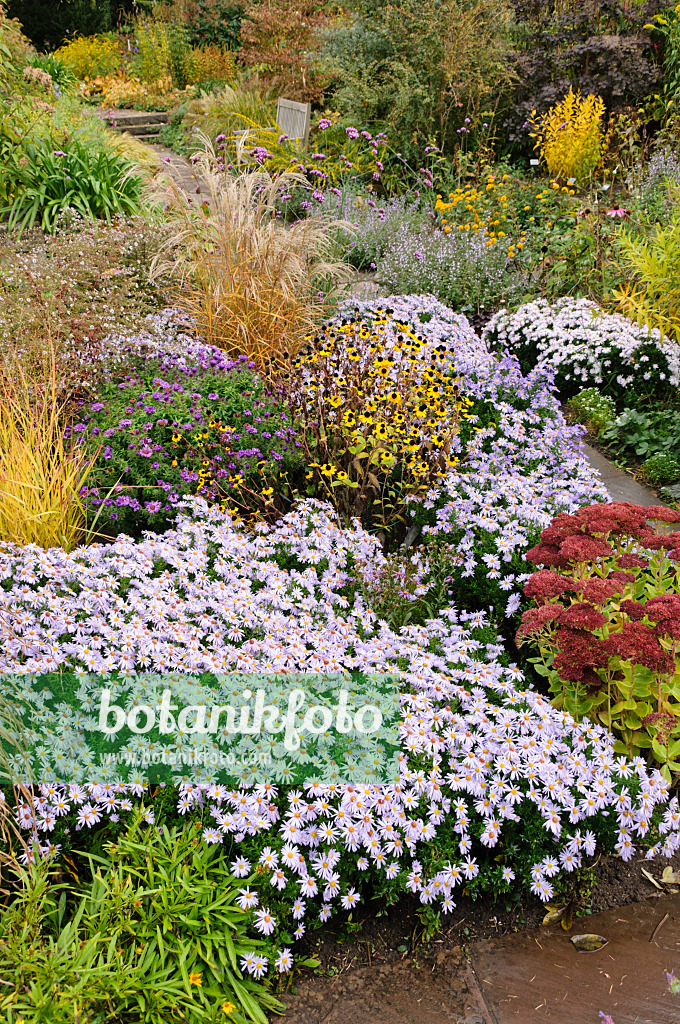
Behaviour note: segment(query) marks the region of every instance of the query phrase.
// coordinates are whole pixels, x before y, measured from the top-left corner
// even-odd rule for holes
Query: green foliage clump
[[[457,132],[468,112],[482,107],[492,93],[502,89],[510,78],[506,51],[510,12],[503,0],[478,0],[468,5],[455,0],[402,0],[390,5],[379,0],[353,0],[349,5],[351,19],[322,32],[321,63],[339,83],[335,98],[340,109],[356,121],[386,124],[406,155],[419,155],[431,139],[441,147],[452,149],[461,140]]]
[[[90,149],[77,139],[69,142],[67,151],[53,149],[51,141],[42,139],[24,146],[22,155],[0,170],[0,195],[3,189],[8,202],[0,211],[7,216],[9,230],[31,228],[37,223],[46,233],[54,233],[63,219],[74,213],[87,220],[103,219],[110,223],[116,216],[136,214],[141,206],[142,179],[133,170],[134,166],[116,154]]]
[[[654,486],[664,486],[672,484],[680,479],[680,462],[670,454],[660,452],[651,456],[643,462],[642,470],[647,480]]]
[[[9,986],[0,992],[0,1006],[9,1024],[17,1024],[20,1019],[56,1024],[73,1024],[75,1006],[81,1020],[98,1021],[112,1019],[139,1024],[175,1019],[197,1024],[227,1020],[240,1024],[267,1024],[266,1011],[280,1012],[284,1007],[269,993],[267,983],[242,974],[240,960],[247,954],[271,960],[272,950],[268,941],[251,936],[251,915],[236,904],[240,884],[232,877],[222,848],[202,843],[198,826],[146,828],[140,814],[115,843],[106,844],[103,856],[89,855],[92,881],[75,889],[54,883],[43,860],[24,874],[21,888],[10,909],[0,914],[0,975]]]
[[[53,83],[60,89],[65,89],[69,88],[77,81],[77,77],[71,66],[54,54],[39,54],[33,56],[29,62],[30,66],[38,68],[48,73],[52,79]]]
[[[619,452],[629,458],[649,458],[653,455],[660,453],[668,454],[680,461],[680,424],[676,415],[668,409],[664,408],[656,410],[646,409],[641,411],[627,406],[601,437],[605,443],[610,444]]]
[[[664,335],[680,340],[680,211],[676,207],[670,220],[666,226],[658,225],[650,236],[641,235],[637,236],[631,231],[621,230],[618,242],[619,255],[629,283],[624,283],[613,293],[619,307],[626,315],[651,328],[656,328]]]
[[[587,388],[580,391],[569,403],[572,412],[577,419],[585,425],[590,433],[598,437],[615,422],[616,415],[615,404],[612,398],[603,394],[596,388]]]

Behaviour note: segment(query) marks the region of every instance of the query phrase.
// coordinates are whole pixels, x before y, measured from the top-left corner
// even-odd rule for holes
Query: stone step
[[[165,111],[110,111],[107,115],[107,121],[112,125],[132,131],[135,126],[158,125],[167,124],[169,121],[169,113]]]
[[[118,124],[114,126],[118,131],[123,131],[130,135],[140,138],[148,139],[149,138],[158,138],[162,125],[157,124],[125,125]]]

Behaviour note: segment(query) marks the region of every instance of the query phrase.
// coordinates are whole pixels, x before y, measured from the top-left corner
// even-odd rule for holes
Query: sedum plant
[[[578,722],[587,716],[606,725],[616,735],[615,751],[632,757],[642,755],[659,765],[667,781],[680,771],[680,532],[657,532],[648,522],[680,523],[680,513],[662,506],[646,508],[628,503],[586,506],[573,515],[561,513],[541,535],[540,543],[527,553],[527,560],[544,567],[529,578],[524,591],[536,604],[524,614],[516,639],[520,645],[531,639],[539,648],[536,670],[547,679],[556,706],[569,712]]]
[[[545,114],[538,117],[535,110],[530,119],[531,137],[535,139],[534,149],[538,150],[546,165],[551,176],[564,180],[574,179],[580,184],[594,173],[602,157],[605,147],[605,139],[602,128],[605,107],[602,99],[591,94],[582,99],[580,90],[575,94],[571,86],[564,99],[552,105]]]

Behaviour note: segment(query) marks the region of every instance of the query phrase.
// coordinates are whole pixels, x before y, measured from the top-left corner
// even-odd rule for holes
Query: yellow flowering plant
[[[100,75],[104,76],[116,73],[122,64],[122,54],[117,42],[107,36],[101,35],[76,36],[55,51],[55,56],[73,72],[78,79],[92,78]]]
[[[387,311],[377,311],[327,326],[315,336],[308,338],[309,349],[295,364],[298,386],[292,388],[291,401],[294,415],[303,428],[301,433],[307,462],[307,493],[328,499],[345,519],[358,516],[366,527],[391,532],[404,522],[404,504],[407,496],[423,494],[459,462],[461,421],[472,416],[472,400],[460,395],[457,380],[451,375],[445,346],[429,347],[411,324],[395,321]]]
[[[511,258],[524,247],[527,233],[518,226],[513,207],[509,203],[508,191],[506,185],[510,177],[507,173],[499,177],[490,173],[477,184],[473,183],[457,188],[448,194],[448,202],[438,193],[435,208],[439,225],[443,233],[463,232],[473,235],[482,234],[488,248],[504,239],[510,238],[508,254]]]
[[[605,107],[602,99],[591,94],[583,98],[579,90],[576,94],[571,87],[563,100],[551,106],[545,114],[538,116],[534,110],[529,122],[532,129],[530,134],[535,140],[534,149],[538,150],[552,177],[566,181],[572,179],[579,184],[595,173],[605,153],[606,141],[603,126]]]

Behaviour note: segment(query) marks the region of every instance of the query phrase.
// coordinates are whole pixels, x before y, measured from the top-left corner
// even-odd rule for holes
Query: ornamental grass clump
[[[536,604],[524,614],[517,638],[519,644],[531,639],[539,646],[538,672],[548,678],[555,705],[568,711],[578,722],[587,716],[606,725],[616,735],[615,751],[633,757],[644,756],[658,765],[667,781],[680,771],[680,532],[657,532],[649,523],[680,523],[680,512],[661,506],[644,507],[625,502],[585,507],[573,515],[560,514],[541,535],[540,543],[527,553],[527,560],[544,567],[530,577],[524,591]]]
[[[277,201],[297,187],[308,188],[304,178],[296,173],[284,173],[275,178],[263,171],[247,171],[233,175],[219,171],[214,148],[203,136],[204,149],[197,162],[202,202],[188,198],[169,177],[158,178],[150,187],[150,198],[164,209],[170,232],[150,268],[153,280],[167,272],[180,274],[182,285],[177,298],[179,306],[195,319],[199,334],[233,358],[244,354],[262,370],[282,365],[296,354],[306,334],[320,322],[326,310],[324,290],[350,278],[349,267],[330,259],[336,222],[324,223],[318,218],[306,218],[287,227],[277,219]]]
[[[56,362],[53,357],[42,378],[28,379],[19,364],[12,379],[6,378],[0,385],[0,540],[21,545],[35,544],[42,548],[61,547],[70,552],[77,544],[85,527],[85,515],[81,494],[92,468],[93,456],[84,457],[71,442],[65,441],[61,409],[57,396]]]
[[[605,138],[602,127],[605,111],[604,100],[591,94],[582,99],[580,89],[576,94],[571,87],[563,100],[550,107],[546,114],[538,116],[534,110],[528,123],[532,129],[530,135],[535,140],[534,149],[539,150],[551,176],[564,181],[574,180],[580,184],[594,173],[603,155],[605,147]]]

